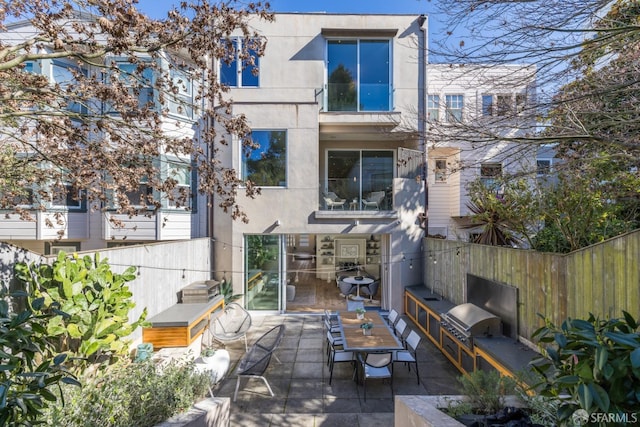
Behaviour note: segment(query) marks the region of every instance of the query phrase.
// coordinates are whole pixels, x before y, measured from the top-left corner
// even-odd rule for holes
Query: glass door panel
[[[245,239],[245,308],[252,310],[280,310],[282,296],[282,261],[283,257],[281,240],[281,235],[247,235]]]

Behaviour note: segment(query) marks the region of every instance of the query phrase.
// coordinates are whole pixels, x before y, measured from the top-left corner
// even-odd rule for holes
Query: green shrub
[[[37,423],[45,409],[59,398],[60,384],[65,383],[75,386],[76,390],[79,384],[71,373],[66,370],[67,354],[55,354],[43,333],[46,323],[53,315],[39,315],[30,308],[38,310],[44,302],[43,298],[32,301],[31,306],[19,312],[12,311],[10,307],[15,300],[26,296],[23,292],[9,293],[4,283],[0,288],[0,426],[9,425],[29,425]]]
[[[99,426],[104,427],[139,427],[152,426],[188,409],[207,394],[210,378],[208,374],[198,374],[194,372],[193,362],[170,362],[160,370],[152,360],[138,363],[116,363],[94,377],[84,377],[82,390],[64,388],[63,392],[68,403],[63,407],[59,405],[50,409],[46,420],[47,424],[62,427]]]
[[[58,352],[66,352],[76,360],[78,373],[87,367],[84,361],[91,363],[100,360],[121,357],[128,354],[130,342],[128,337],[136,328],[145,324],[146,308],[138,320],[129,323],[129,314],[135,305],[127,283],[135,279],[135,267],[129,267],[121,274],[113,273],[106,258],[102,259],[97,252],[93,258],[86,256],[80,258],[75,254],[69,257],[61,251],[52,265],[41,265],[20,263],[15,266],[16,275],[29,295],[29,301],[36,299],[45,300],[41,312],[47,314],[59,314],[47,318],[45,335],[54,343]]]
[[[504,408],[504,396],[515,394],[516,382],[512,377],[502,376],[496,371],[487,371],[477,370],[469,374],[463,375],[458,379],[462,386],[462,391],[468,398],[476,413],[493,414]]]
[[[623,311],[623,319],[600,320],[591,313],[587,320],[577,319],[566,319],[559,328],[545,318],[545,325],[534,332],[533,337],[538,339],[543,351],[543,356],[533,361],[532,365],[542,380],[537,386],[543,395],[559,399],[558,418],[562,422],[570,419],[576,410],[583,409],[589,413],[624,414],[640,412],[640,335],[638,331],[639,325],[629,313]]]

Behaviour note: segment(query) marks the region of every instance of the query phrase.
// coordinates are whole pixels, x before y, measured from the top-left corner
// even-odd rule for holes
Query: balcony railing
[[[342,179],[330,179],[326,182],[321,183],[320,187],[321,189],[319,198],[320,202],[319,210],[372,211],[389,211],[393,210],[393,193],[392,180],[373,180],[360,184],[352,179],[344,178]]]

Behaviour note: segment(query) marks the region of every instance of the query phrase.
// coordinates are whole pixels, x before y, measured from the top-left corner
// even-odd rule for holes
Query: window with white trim
[[[173,93],[169,97],[169,111],[173,114],[186,117],[190,119],[194,119],[194,108],[193,85],[192,79],[188,71],[175,68],[171,68],[170,73],[174,89]]]
[[[502,165],[499,163],[482,163],[480,169],[480,178],[483,184],[488,188],[495,188],[498,184],[498,180],[502,173]]]
[[[464,95],[445,95],[446,111],[446,121],[451,123],[456,122],[461,122],[463,118]]]
[[[439,95],[428,95],[427,102],[427,120],[435,122],[439,121],[439,114],[440,100]]]
[[[167,196],[168,201],[167,203],[170,208],[186,208],[191,207],[191,171],[189,165],[177,163],[169,163],[167,170],[167,177],[176,181],[176,185],[170,195]]]
[[[435,165],[434,172],[435,182],[440,183],[447,183],[447,164],[446,159],[435,159]]]
[[[76,75],[78,74],[87,75],[87,70],[78,67],[72,64],[61,61],[55,60],[52,63],[52,81],[62,89],[59,93],[61,94],[62,102],[66,105],[66,109],[71,112],[79,114],[87,114],[88,110],[87,105],[78,100],[77,88],[75,87],[77,80]],[[68,96],[64,94],[68,92]]]

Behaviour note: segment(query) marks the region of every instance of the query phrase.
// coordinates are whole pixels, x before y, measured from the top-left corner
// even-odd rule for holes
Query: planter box
[[[177,415],[162,423],[154,427],[228,427],[230,424],[230,398],[220,398],[216,397],[202,400],[193,406],[190,410],[185,413]]]
[[[464,401],[466,396],[458,395],[426,396],[402,396],[396,395],[394,405],[394,426],[401,426],[424,427],[465,427],[464,425],[443,412],[438,408],[445,408],[457,401]],[[508,406],[521,407],[523,403],[515,396],[506,396],[504,405]]]

